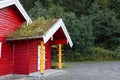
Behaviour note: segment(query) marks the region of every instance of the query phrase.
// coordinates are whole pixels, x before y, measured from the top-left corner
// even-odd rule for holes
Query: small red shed
[[[51,56],[52,56],[51,51],[52,45],[67,44],[69,43],[72,48],[72,46],[73,44],[65,26],[62,20],[63,19],[57,19],[59,20],[54,19],[50,19],[46,20],[39,18],[41,19],[39,19],[35,21],[31,24],[26,27],[27,26],[23,26],[18,29],[20,30],[18,30],[12,34],[7,38],[7,42],[8,41],[13,44],[13,48],[14,62],[14,73],[19,74],[29,74],[36,71],[41,70],[41,65],[40,67],[41,62],[41,58],[43,58],[45,64],[42,65],[44,65],[44,69],[50,69],[51,67],[51,61],[52,63]],[[42,45],[42,43],[44,48],[43,50],[44,56],[40,55]],[[63,62],[58,63],[60,64]]]
[[[73,44],[65,26],[62,19],[61,18],[57,20],[55,19],[49,19],[45,20],[40,18],[34,22],[33,23],[32,22],[30,18],[25,11],[21,5],[18,0],[0,0],[0,76],[10,74],[28,74],[41,70],[41,73],[45,72],[42,70],[46,69],[50,69],[51,67],[51,55],[52,57],[51,49],[53,45],[58,45],[59,47],[59,67],[60,69],[62,64],[61,60],[62,54],[61,48],[61,44],[66,44],[70,43],[71,48]],[[21,24],[25,22],[30,23],[31,23],[30,25],[26,26],[25,25],[21,27]]]
[[[5,41],[5,40],[9,34],[10,34],[17,30],[23,22],[31,23],[32,22],[31,20],[21,5],[18,0],[0,0],[0,76],[3,75],[13,73],[13,64],[14,66],[13,57],[13,45],[12,45]]]

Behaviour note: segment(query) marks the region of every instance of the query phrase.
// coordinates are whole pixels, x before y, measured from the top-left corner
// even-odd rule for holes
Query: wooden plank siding
[[[16,8],[15,6],[11,6],[9,7],[5,7],[7,8],[0,9],[0,41],[4,41],[7,36],[17,30],[24,21],[25,23],[25,20],[20,13]]]
[[[27,41],[19,41],[15,43],[15,47],[14,58],[14,73],[17,74],[29,74],[29,50],[28,52],[29,46],[29,42]]]
[[[29,67],[29,71],[30,73],[38,71],[38,45],[40,45],[40,40],[31,40],[30,43],[30,50],[29,48],[30,52],[30,53],[29,57],[30,55],[29,60],[30,62]],[[51,50],[50,41],[46,43],[45,46],[45,57],[46,55],[45,60],[46,58],[45,65],[45,69],[50,69],[51,67]]]
[[[48,41],[45,45],[45,52],[46,56],[45,59],[46,57],[45,65],[46,69],[51,69],[51,48],[50,41]]]
[[[40,43],[40,41],[38,40],[32,40],[28,43],[30,44],[29,51],[30,49],[29,58],[29,71],[30,73],[38,71],[38,46]]]
[[[2,50],[2,58],[0,58],[0,77],[1,75],[10,74],[25,74],[27,75],[33,72],[39,71],[38,70],[38,45],[40,45],[40,40],[23,40],[19,41],[14,41],[14,43],[3,43]],[[45,69],[50,69],[51,67],[51,48],[50,41],[48,41],[45,45],[45,53],[46,57],[44,58],[46,58],[45,65]]]
[[[9,74],[13,73],[13,55],[12,50],[13,52],[12,45],[11,44],[4,42],[2,44],[2,55],[0,59],[0,76]]]
[[[9,74],[13,73],[14,62],[13,58],[14,60],[13,56],[14,58],[13,53],[13,45],[7,42],[5,42],[6,37],[11,33],[18,29],[23,22],[25,22],[25,20],[21,14],[17,9],[15,6],[9,6],[11,7],[7,7],[0,9],[0,40],[2,43],[2,50],[1,54],[2,52],[2,57],[0,59],[0,76]]]

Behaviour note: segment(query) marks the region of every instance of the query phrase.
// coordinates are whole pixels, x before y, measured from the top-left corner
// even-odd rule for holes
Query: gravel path
[[[57,73],[53,75],[47,76],[47,80],[120,80],[120,62],[97,62],[99,63],[95,62],[90,62],[92,63],[66,63],[65,65],[69,66],[67,67],[69,68],[64,69],[64,71],[60,73]],[[0,78],[0,80],[40,80],[40,79],[35,77],[21,76],[16,75],[14,76],[15,77],[11,76],[4,78]]]
[[[97,62],[99,63],[94,62],[92,63],[67,63],[67,65],[71,67],[68,68],[64,70],[68,73],[60,75],[59,76],[55,76],[51,78],[49,76],[49,80],[120,80],[120,62]]]

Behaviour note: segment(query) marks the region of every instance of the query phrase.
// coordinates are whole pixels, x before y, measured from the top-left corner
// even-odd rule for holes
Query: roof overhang
[[[73,45],[73,43],[68,32],[62,19],[60,19],[62,18],[58,19],[56,23],[46,32],[43,36],[44,43],[48,43],[46,42],[54,35],[57,30],[61,27],[64,33],[66,38],[67,38],[67,41],[69,44],[71,48]]]
[[[33,37],[29,37],[23,38],[11,39],[6,39],[6,41],[14,41],[21,40],[34,39],[42,39],[44,37],[42,36],[37,36]]]
[[[32,21],[22,6],[18,0],[4,0],[0,1],[0,9],[13,5],[15,5],[20,12],[27,22],[28,23],[32,23]]]
[[[36,36],[23,38],[13,39],[5,39],[8,41],[20,40],[33,39],[41,39],[39,38],[43,39],[45,45],[48,41],[49,41],[52,36],[53,38],[53,36],[57,31],[58,30],[61,28],[63,31],[67,40],[67,44],[68,42],[71,48],[73,45],[73,43],[68,32],[62,19],[61,18],[56,21],[58,22],[55,22],[47,32],[41,36]]]

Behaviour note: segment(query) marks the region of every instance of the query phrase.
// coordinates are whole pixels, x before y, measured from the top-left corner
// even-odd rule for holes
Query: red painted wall
[[[0,76],[8,74],[13,73],[13,55],[12,50],[13,52],[12,45],[10,43],[4,42],[2,44],[2,57],[0,59]]]
[[[25,20],[21,14],[20,13],[15,6],[11,6],[9,7],[5,7],[7,8],[0,9],[0,41],[4,41],[4,40],[9,34],[13,32],[20,27],[21,23],[23,23]]]
[[[31,40],[30,43],[30,49],[29,47],[30,52],[29,56],[31,57],[29,57],[30,63],[29,72],[32,73],[30,72],[34,72],[38,71],[38,45],[40,45],[40,40]],[[51,67],[51,47],[49,42],[45,44],[45,53],[46,57],[44,58],[46,58],[45,65],[45,69],[50,69]]]
[[[46,54],[45,52],[46,56],[46,63],[45,61],[46,66],[45,64],[46,69],[51,69],[51,48],[50,41],[48,41],[45,45],[45,50]]]
[[[5,42],[3,43],[2,48],[2,58],[0,58],[0,76],[3,75],[15,73],[13,74],[27,74],[38,71],[38,45],[40,45],[40,40],[22,40],[20,41],[14,41],[14,43],[8,42],[7,43]],[[46,69],[50,69],[51,67],[51,49],[50,44],[49,42],[45,44],[46,58],[46,64],[45,62],[46,66],[45,65]]]
[[[54,39],[57,40],[62,40],[60,39],[65,40],[63,39],[67,40],[65,35],[61,27],[55,32],[55,34],[53,36],[53,41]]]
[[[14,55],[13,53],[14,57],[14,73],[17,74],[29,74],[29,42],[27,41],[19,41],[15,42],[16,43],[12,46],[14,46],[14,53],[13,51]]]
[[[14,59],[14,73],[19,74],[27,74],[38,71],[38,45],[40,45],[40,40],[24,40],[20,41],[16,41],[15,44],[14,48],[15,46]],[[45,52],[46,56],[46,60],[45,65],[46,63],[45,67],[46,69],[50,69],[51,67],[51,48],[49,42],[45,44],[46,49],[45,47],[46,54]]]
[[[0,76],[8,74],[13,73],[13,63],[14,65],[13,58],[14,60],[13,56],[13,52],[12,54],[13,48],[13,46],[9,43],[5,42],[4,41],[7,36],[11,33],[13,32],[20,27],[20,26],[25,20],[15,6],[11,6],[9,7],[5,7],[7,8],[0,9],[0,41],[1,41],[3,42],[2,45],[2,58],[0,58]]]
[[[29,51],[30,51],[29,56],[29,61],[30,59],[29,63],[30,61],[29,66],[29,71],[30,73],[38,71],[38,46],[40,42],[39,40],[30,40],[29,43],[30,44]]]

